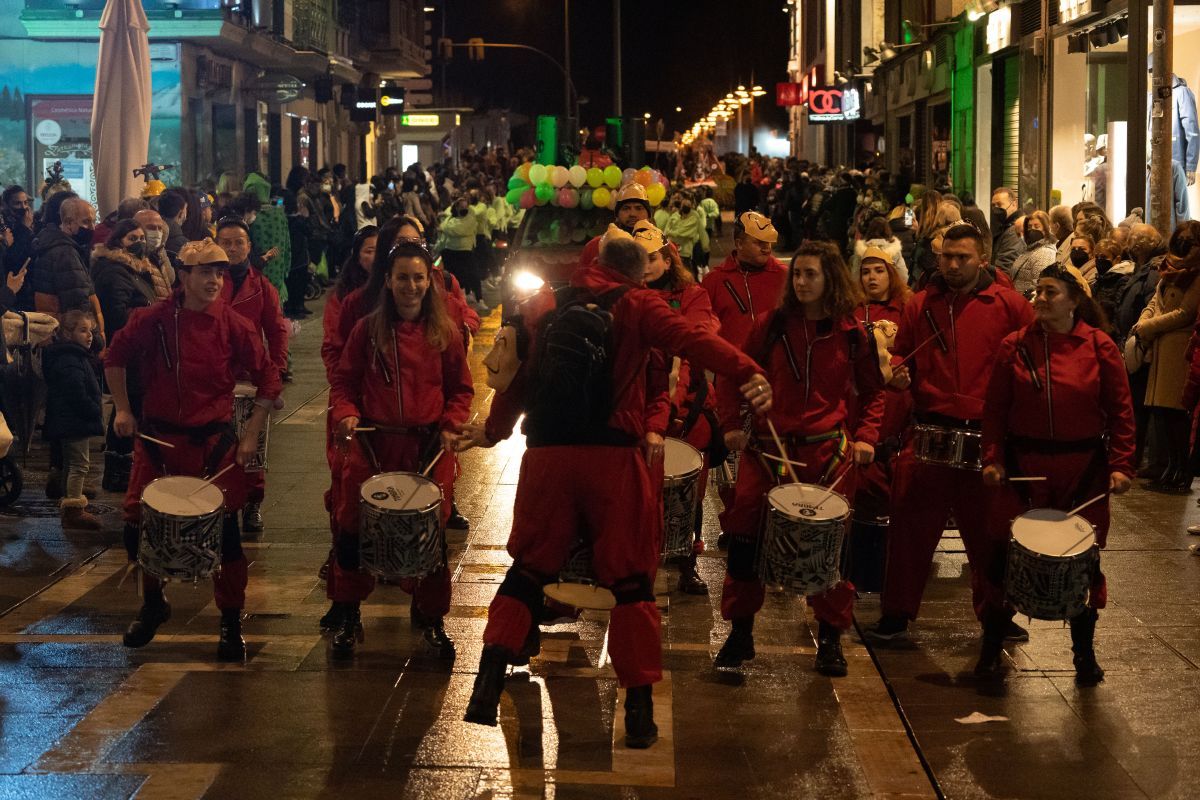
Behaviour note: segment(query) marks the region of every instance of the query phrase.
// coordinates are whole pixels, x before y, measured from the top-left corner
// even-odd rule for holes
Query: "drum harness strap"
[[[423,440],[420,449],[416,472],[421,472],[440,448],[440,439],[437,435],[436,425],[414,426],[391,426],[364,419],[359,425],[366,428],[373,428],[375,433],[386,435],[397,435],[420,436]],[[376,473],[384,471],[371,444],[368,432],[358,432],[358,440],[367,458],[372,470]]]
[[[843,462],[849,442],[845,429],[840,427],[827,432],[805,436],[792,434],[780,436],[786,447],[791,451],[798,447],[838,440],[836,451],[823,470],[821,481],[826,482],[836,473]],[[769,449],[774,450],[774,441],[769,437],[756,437],[747,448],[756,455],[764,470],[773,477],[777,484],[784,483],[788,475],[786,467],[783,463],[765,455]]]
[[[1091,452],[1092,456],[1076,483],[1069,501],[1069,507],[1077,506],[1085,499],[1095,481],[1100,478],[1107,469],[1107,436],[1074,440],[1057,440],[1009,435],[1005,443],[1005,468],[1009,475],[1019,475],[1018,455],[1021,451],[1044,455],[1053,455]],[[1024,482],[1011,484],[1024,504],[1029,508],[1032,503],[1031,485]]]
[[[204,462],[204,476],[215,474],[229,450],[237,445],[237,439],[232,421],[215,421],[198,426],[183,426],[156,419],[146,419],[141,426],[151,435],[160,434],[187,436],[190,445],[201,447],[213,436],[220,435]],[[166,463],[160,446],[143,438],[140,443],[160,474],[167,475]]]

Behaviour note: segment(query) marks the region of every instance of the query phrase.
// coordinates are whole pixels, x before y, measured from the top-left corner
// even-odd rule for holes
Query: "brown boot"
[[[86,499],[72,500],[63,499],[61,509],[61,527],[65,530],[99,531],[102,527],[100,522],[97,518],[86,511]]]

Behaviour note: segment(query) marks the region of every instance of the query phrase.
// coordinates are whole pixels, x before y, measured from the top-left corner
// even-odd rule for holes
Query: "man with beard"
[[[904,307],[893,354],[908,359],[916,423],[946,437],[979,432],[993,357],[1005,337],[1034,321],[1031,305],[1019,294],[997,284],[985,266],[983,235],[970,223],[959,223],[946,230],[936,277]],[[909,621],[916,618],[937,545],[951,513],[957,522],[970,564],[974,610],[984,629],[984,653],[975,671],[985,677],[995,672],[1004,638],[1024,639],[1029,635],[1006,615],[1002,576],[987,568],[1003,564],[1007,537],[994,534],[989,523],[987,497],[977,463],[917,459],[918,433],[913,433],[896,461],[892,489],[892,514],[888,537],[887,572],[881,599],[883,616],[867,636],[879,642],[905,637]]]
[[[619,188],[616,193],[615,210],[616,217],[615,224],[622,230],[632,235],[634,228],[638,222],[651,219],[651,210],[645,188],[638,183],[630,182]],[[597,235],[586,243],[578,263],[580,268],[593,265],[597,262],[603,235]]]

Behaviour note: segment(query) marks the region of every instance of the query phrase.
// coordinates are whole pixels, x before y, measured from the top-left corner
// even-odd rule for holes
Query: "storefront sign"
[[[848,87],[841,89],[829,87],[818,87],[808,91],[808,122],[816,123],[848,122],[858,120],[861,115],[861,103],[858,89]]]
[[[1065,23],[1073,21],[1089,14],[1093,13],[1093,4],[1092,0],[1059,0],[1060,14],[1060,22]]]
[[[401,116],[401,125],[411,127],[437,127],[440,123],[440,116],[437,114],[406,114]]]
[[[987,46],[987,52],[991,54],[1010,46],[1012,42],[1012,18],[1010,6],[1004,6],[989,14],[987,20],[986,42]]]
[[[788,107],[802,105],[801,94],[801,84],[789,82],[781,82],[776,84],[776,105],[782,107]]]

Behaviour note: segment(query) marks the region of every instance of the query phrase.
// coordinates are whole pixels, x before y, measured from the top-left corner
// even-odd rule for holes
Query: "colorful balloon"
[[[591,210],[594,208],[593,195],[593,189],[589,188],[584,188],[580,190],[580,197],[579,206],[585,210]]]
[[[508,190],[523,189],[529,184],[517,174],[515,172],[508,182]]]
[[[622,179],[621,184],[623,185],[633,180],[637,174],[637,170],[630,168],[626,168],[622,173]]]
[[[586,180],[588,185],[594,189],[599,188],[604,182],[603,172],[598,168],[592,167],[586,170]]]
[[[583,186],[587,181],[587,170],[580,165],[576,164],[571,167],[568,171],[568,175],[570,184],[577,189]]]
[[[542,181],[535,186],[535,196],[538,205],[544,205],[550,201],[554,196],[554,190],[551,184]]]
[[[546,182],[547,178],[547,169],[545,165],[539,164],[533,164],[529,170],[529,182],[535,186]]]
[[[633,180],[637,183],[645,188],[649,187],[654,182],[653,177],[650,171],[646,169],[637,172],[634,176]]]
[[[574,208],[578,205],[579,199],[578,191],[570,187],[563,187],[557,191],[557,204],[562,207],[570,209]]]
[[[529,176],[532,164],[529,162],[524,162],[517,168],[516,175],[519,176],[526,184],[531,183]]]
[[[666,189],[659,183],[652,183],[647,189],[647,198],[651,206],[656,207],[662,203],[666,195]]]
[[[536,194],[533,187],[530,187],[524,190],[520,198],[519,204],[522,209],[531,209],[536,203]]]
[[[510,189],[507,193],[505,198],[507,203],[514,206],[520,205],[521,199],[525,192],[527,187],[521,186]]]
[[[550,180],[553,186],[557,189],[564,187],[568,182],[569,176],[567,168],[562,166],[556,166],[551,169]]]
[[[603,172],[603,180],[605,185],[610,189],[617,189],[621,184],[622,174],[620,168],[615,165],[608,165]]]
[[[595,189],[592,196],[592,200],[595,206],[601,208],[607,208],[612,198],[610,190],[605,185]]]

